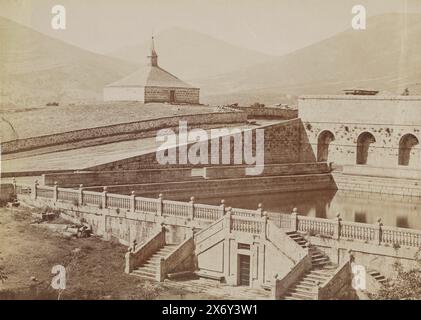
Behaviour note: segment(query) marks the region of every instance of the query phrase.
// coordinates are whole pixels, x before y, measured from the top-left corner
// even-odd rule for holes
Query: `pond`
[[[385,195],[374,193],[347,191],[322,190],[315,191],[277,193],[262,195],[252,195],[232,197],[225,198],[226,206],[250,209],[256,209],[259,202],[262,203],[265,210],[271,212],[270,219],[276,219],[276,212],[291,213],[293,208],[297,208],[300,215],[330,219],[334,219],[338,212],[344,221],[350,221],[366,223],[375,223],[379,217],[384,225],[401,227],[406,228],[421,229],[421,198],[390,195]],[[197,202],[209,204],[220,204],[220,199],[210,198],[200,198]]]

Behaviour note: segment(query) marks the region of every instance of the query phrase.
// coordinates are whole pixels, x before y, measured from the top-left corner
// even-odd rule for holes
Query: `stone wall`
[[[93,186],[98,186],[121,185],[145,183],[152,183],[159,182],[191,180],[195,178],[191,176],[191,169],[147,169],[145,170],[111,171],[94,171],[63,173],[54,173],[42,175],[41,184],[53,186],[55,182],[61,187],[77,187],[82,183],[84,187]]]
[[[300,137],[301,123],[299,119],[295,119],[276,124],[264,126],[258,129],[264,129],[264,164],[285,163],[297,163],[300,157],[300,147],[298,142]],[[155,152],[143,155],[125,159],[89,168],[89,170],[105,170],[109,171],[116,170],[136,170],[148,168],[158,168],[203,167],[211,165],[212,153],[211,145],[213,140],[211,139],[205,142],[208,146],[208,159],[207,164],[199,164],[195,165],[189,164],[170,164],[162,165],[157,161]],[[234,164],[234,139],[230,138],[230,164]],[[219,165],[222,165],[222,147],[223,137],[213,139],[219,141]],[[253,152],[255,149],[255,135],[256,129],[250,129],[253,133]],[[180,148],[176,147],[177,160]],[[187,148],[189,149],[196,143],[190,143]],[[240,134],[243,138],[244,131]],[[245,113],[240,113],[245,117]],[[243,156],[243,160],[242,164],[245,164]]]
[[[311,174],[330,173],[330,168],[327,163],[321,162],[317,163],[302,163],[280,164],[269,164],[262,167],[262,173],[258,176],[273,176],[290,175]],[[216,166],[214,167],[205,167],[203,175],[206,179],[218,179],[237,178],[246,177],[246,168],[251,166]]]
[[[328,158],[324,161],[332,161],[341,165],[357,163],[357,144],[362,143],[362,133],[373,137],[375,141],[369,144],[366,164],[385,167],[397,167],[399,162],[399,147],[402,138],[410,133],[421,142],[421,125],[418,120],[421,116],[421,97],[348,96],[304,96],[299,99],[299,116],[303,123],[304,128],[301,138],[302,150],[307,156],[313,154],[318,156],[318,147],[325,136],[329,134]],[[421,149],[419,144],[411,148],[409,166],[421,169]],[[303,158],[302,161],[311,161],[315,158],[307,159]]]
[[[235,109],[247,113],[249,118],[273,118],[286,120],[298,118],[298,109],[285,109],[273,107],[264,107],[260,108],[252,107],[230,106],[230,107]]]
[[[0,204],[3,203],[5,203],[11,201],[14,195],[14,185],[10,183],[6,184],[7,183],[1,183],[0,186]]]
[[[182,103],[199,104],[199,94],[200,88],[190,88],[164,87],[166,88],[160,87],[145,87],[145,103],[152,102],[170,102],[170,92],[173,91],[175,92],[175,103]]]
[[[245,123],[247,118],[246,114],[239,112],[223,112],[219,113],[195,114],[188,115],[174,116],[156,119],[132,122],[106,126],[84,129],[49,135],[35,137],[5,142],[1,144],[3,154],[23,151],[38,148],[69,143],[74,143],[79,141],[96,139],[106,137],[108,137],[107,141],[100,141],[96,144],[108,143],[116,141],[120,141],[119,137],[123,135],[136,134],[140,132],[145,132],[150,131],[155,132],[160,129],[167,128],[174,128],[179,126],[179,121],[187,121],[189,126],[217,124]],[[134,137],[127,136],[125,139],[129,139]],[[109,137],[114,137],[111,141]]]
[[[109,186],[107,188],[109,192],[129,195],[133,191],[139,195],[156,198],[160,193],[164,194],[166,198],[188,200],[192,195],[198,199],[218,197],[222,199],[229,196],[263,194],[283,192],[336,189],[334,182],[330,174],[315,174],[313,175],[279,176],[267,177],[254,177],[234,179],[224,179],[170,182],[148,184]],[[87,187],[86,190],[98,191],[102,191],[102,188]]]

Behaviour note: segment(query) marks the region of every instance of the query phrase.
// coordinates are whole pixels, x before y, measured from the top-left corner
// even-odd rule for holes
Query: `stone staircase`
[[[379,272],[375,270],[368,270],[368,273],[377,281],[382,285],[386,285],[387,282],[387,278]]]
[[[312,265],[311,270],[304,275],[301,279],[289,288],[283,298],[285,300],[313,300],[317,299],[317,293],[318,283],[322,284],[333,275],[337,267],[330,260],[325,254],[315,247],[310,246],[303,236],[294,231],[295,232],[287,232],[288,236],[298,243],[301,247],[305,248],[309,247],[309,254],[311,255]]]
[[[141,266],[137,267],[133,270],[131,274],[137,276],[147,279],[152,280],[156,280],[158,269],[159,262],[162,257],[164,257],[173,251],[177,246],[177,244],[167,244],[162,247],[146,260]]]

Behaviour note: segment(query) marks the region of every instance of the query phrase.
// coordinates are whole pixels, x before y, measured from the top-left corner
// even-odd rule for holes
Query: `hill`
[[[238,47],[204,34],[183,28],[175,27],[176,28],[167,29],[154,36],[156,49],[159,57],[159,65],[184,80],[191,80],[197,78],[204,78],[217,75],[223,73],[232,72],[270,59],[272,56],[247,49]],[[150,52],[150,41],[122,48],[114,52],[110,53],[110,56],[136,63],[143,63]]]
[[[421,40],[421,14],[386,14],[370,18],[367,23],[367,29],[363,31],[348,30],[325,40],[296,51],[284,56],[272,58],[268,61],[236,71],[209,78],[197,79],[196,84],[202,86],[203,101],[208,102],[218,96],[218,100],[225,100],[231,103],[238,93],[242,93],[241,99],[246,100],[250,97],[259,97],[261,102],[265,102],[266,97],[284,94],[292,95],[338,93],[344,89],[355,87],[371,88],[390,93],[401,93],[407,86],[412,94],[421,94]]]
[[[0,16],[0,78],[1,90],[0,101],[4,108],[25,108],[51,101],[64,102],[91,101],[102,97],[102,90],[103,86],[124,76],[131,72],[136,68],[134,64],[90,52],[42,34],[34,30]]]

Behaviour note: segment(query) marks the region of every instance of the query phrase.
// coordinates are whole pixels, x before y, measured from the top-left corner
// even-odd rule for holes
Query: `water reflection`
[[[381,218],[383,224],[386,225],[407,228],[421,229],[421,199],[417,198],[361,192],[343,191],[324,190],[320,191],[293,192],[283,193],[277,193],[265,195],[252,195],[226,198],[226,205],[229,206],[251,209],[256,209],[259,202],[263,203],[265,210],[273,212],[279,212],[290,213],[295,206],[301,215],[332,219],[340,212],[342,220],[366,223],[376,223],[377,219]],[[221,199],[210,198],[204,199],[197,199],[200,203],[215,204],[219,204]]]

